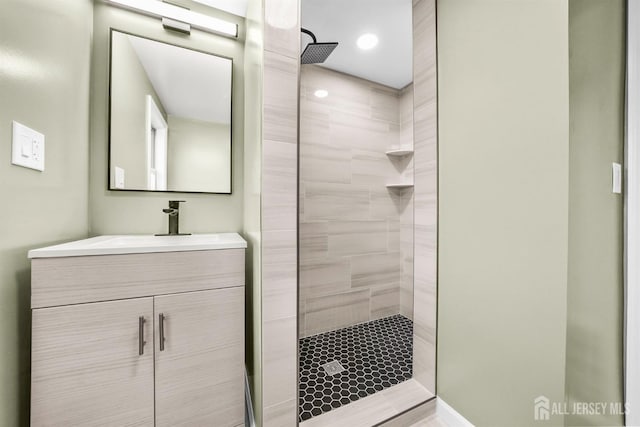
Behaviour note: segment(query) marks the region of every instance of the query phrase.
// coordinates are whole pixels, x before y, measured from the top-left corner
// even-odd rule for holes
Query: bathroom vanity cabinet
[[[168,426],[189,425],[244,426],[244,248],[209,250],[189,250],[172,252],[39,257],[36,250],[32,254],[32,354],[31,424],[35,426],[110,425]]]

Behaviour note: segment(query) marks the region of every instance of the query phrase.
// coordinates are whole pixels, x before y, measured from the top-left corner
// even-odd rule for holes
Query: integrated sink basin
[[[33,250],[28,253],[29,258],[43,258],[122,254],[168,252],[226,249],[247,248],[247,243],[238,233],[217,233],[215,234],[200,234],[173,236],[134,235],[123,235],[101,236]]]

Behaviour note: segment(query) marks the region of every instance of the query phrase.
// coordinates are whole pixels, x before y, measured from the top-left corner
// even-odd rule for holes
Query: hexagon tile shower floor
[[[303,421],[372,394],[412,378],[413,328],[412,321],[401,315],[393,316],[308,337],[299,339],[300,362],[299,369],[299,420]]]

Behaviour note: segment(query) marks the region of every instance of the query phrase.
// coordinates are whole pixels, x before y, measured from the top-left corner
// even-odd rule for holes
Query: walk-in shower
[[[424,364],[425,341],[418,340],[418,348],[414,348],[414,295],[415,205],[414,176],[414,109],[412,0],[302,0],[301,24],[330,39],[339,41],[339,49],[310,53],[311,46],[301,41],[300,103],[299,234],[299,394],[298,417],[302,425],[333,425],[329,415],[346,409],[402,383],[414,380],[417,389],[424,386],[425,399],[433,395],[433,388]],[[363,34],[374,34],[379,40],[377,47],[366,50],[358,47],[357,40]],[[421,301],[421,308],[430,312],[427,316],[420,312],[421,319],[435,313],[435,300]],[[418,325],[421,332],[435,336],[435,330]],[[416,350],[420,353],[417,373],[413,362]],[[424,244],[435,248],[435,241],[425,239]],[[435,253],[426,265],[435,263]]]

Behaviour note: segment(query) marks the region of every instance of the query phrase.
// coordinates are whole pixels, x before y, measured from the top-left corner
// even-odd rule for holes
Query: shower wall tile
[[[399,252],[386,253],[351,257],[351,283],[353,287],[375,287],[393,284],[394,286],[399,287],[401,272],[401,268],[400,263],[401,257]]]
[[[435,0],[413,0],[414,63],[414,169],[415,180],[414,195],[414,316],[414,378],[430,391],[435,393],[435,345],[437,273],[437,104]]]
[[[321,263],[327,260],[328,256],[328,222],[323,221],[319,222],[300,222],[299,227],[299,261],[302,266],[317,263]]]
[[[369,150],[356,149],[352,151],[352,165],[351,172],[353,184],[364,185],[369,185],[375,188],[379,188],[386,191],[385,185],[393,173],[393,167],[390,162],[384,151],[368,149]]]
[[[265,407],[263,416],[264,420],[264,427],[297,427],[297,421],[298,399],[294,398],[271,406]],[[295,377],[297,380],[297,372]],[[291,366],[295,366],[295,363]]]
[[[396,131],[398,130],[399,122],[399,106],[398,101],[399,95],[399,91],[394,89],[378,86],[371,89],[371,118],[375,120],[380,120],[394,126]]]
[[[302,337],[308,335],[400,313],[401,297],[412,299],[411,290],[402,289],[413,278],[412,256],[405,255],[402,240],[402,218],[412,220],[414,215],[406,216],[405,211],[413,208],[412,194],[387,189],[385,184],[405,178],[400,175],[412,168],[412,159],[392,159],[385,152],[400,145],[400,134],[410,135],[411,116],[401,108],[412,109],[411,90],[406,89],[399,91],[350,76],[315,66],[303,66],[301,70],[300,107],[300,232],[299,237],[300,277],[300,319],[305,323],[300,329]],[[320,99],[312,95],[318,88],[329,91],[329,97]],[[404,244],[413,252],[412,241]]]
[[[264,322],[288,317],[295,317],[297,313],[297,294],[290,291],[296,288],[297,283],[296,264],[296,247],[290,243],[296,241],[296,230],[264,231],[262,235],[263,241],[262,272],[263,282],[268,282],[268,286],[263,287],[263,295],[262,314]]]
[[[348,259],[341,259],[337,260],[300,266],[300,298],[305,301],[307,298],[325,295],[336,294],[348,291],[351,287],[351,266]]]
[[[333,221],[329,223],[329,238],[328,245],[330,257],[337,257],[383,253],[387,251],[387,221],[374,221],[362,220],[360,221]]]
[[[263,138],[268,140],[286,142],[297,144],[297,129],[297,111],[298,95],[297,72],[299,64],[297,58],[292,58],[268,51],[264,52],[264,68],[270,72],[264,72],[264,111]]]
[[[402,199],[399,190],[390,189],[386,188],[386,183],[374,188],[372,188],[370,196],[370,217],[373,219],[382,219],[399,220],[401,212],[404,208],[402,203]]]
[[[351,114],[335,112],[331,112],[331,143],[336,144],[341,147],[353,149],[368,150],[379,149],[383,153],[397,140],[398,132],[387,123],[364,118]]]
[[[269,393],[263,395],[265,408],[288,400],[291,389],[297,390],[297,374],[296,370],[297,352],[297,340],[289,339],[296,334],[296,316],[285,318],[265,322],[263,326],[263,348],[264,354],[263,365],[264,380],[270,387]]]
[[[295,229],[297,221],[296,197],[297,191],[297,166],[292,166],[297,164],[297,145],[286,142],[263,140],[262,211],[262,228],[266,231]]]
[[[413,125],[413,92],[414,88],[412,83],[401,91],[400,98],[400,118],[399,147],[412,148],[414,144]]]
[[[415,334],[413,342],[414,347],[413,358],[414,363],[413,367],[414,379],[431,392],[436,389],[436,351],[435,340],[428,341]]]
[[[401,222],[396,219],[392,220],[388,220],[387,223],[388,228],[387,231],[387,252],[391,253],[394,252],[399,252],[401,257],[401,264],[403,260],[402,248],[401,243]]]
[[[325,104],[319,103],[312,99],[306,101],[302,96],[300,101],[305,103],[305,109],[300,111],[300,121],[305,123],[305,140],[304,145],[300,145],[301,155],[305,155],[305,150],[308,145],[312,145],[327,146],[330,136],[330,111]],[[336,149],[341,148],[336,145]]]
[[[265,51],[277,52],[282,55],[298,60],[300,53],[300,34],[298,22],[299,10],[299,0],[263,0],[265,13],[264,20],[264,30],[265,34],[264,47]]]
[[[409,319],[413,319],[414,291],[414,261],[413,257],[414,249],[414,237],[413,208],[411,200],[407,208],[401,217],[400,242],[402,261],[402,275],[400,287],[400,313]]]
[[[296,287],[297,282],[296,267],[295,263],[268,264],[263,261],[262,274],[263,279],[268,281],[272,284],[263,290],[262,316],[264,321],[276,320],[285,317],[289,317],[296,316],[298,296],[296,292],[291,292],[291,289]]]
[[[299,0],[263,0],[264,44],[263,90],[262,97],[262,125],[261,218],[262,244],[261,317],[262,385],[260,407],[262,427],[293,427],[297,425],[297,374],[296,370],[298,325],[297,259],[298,187],[298,124],[299,30]]]
[[[343,293],[324,296],[307,298],[306,303],[306,335],[312,335],[341,328],[370,320],[370,295],[371,291],[367,289],[344,292]]]
[[[351,168],[351,156],[345,156],[345,150],[327,145],[309,143],[301,146],[300,153],[301,162],[305,167],[300,169],[300,179],[306,182],[329,183],[352,183]]]
[[[366,186],[357,186],[346,184],[323,183],[311,182],[305,182],[305,221],[331,220],[350,219],[359,219],[367,216],[369,211],[369,188]]]
[[[382,318],[398,314],[400,309],[399,305],[400,303],[400,288],[396,283],[389,285],[371,289],[371,320]]]

